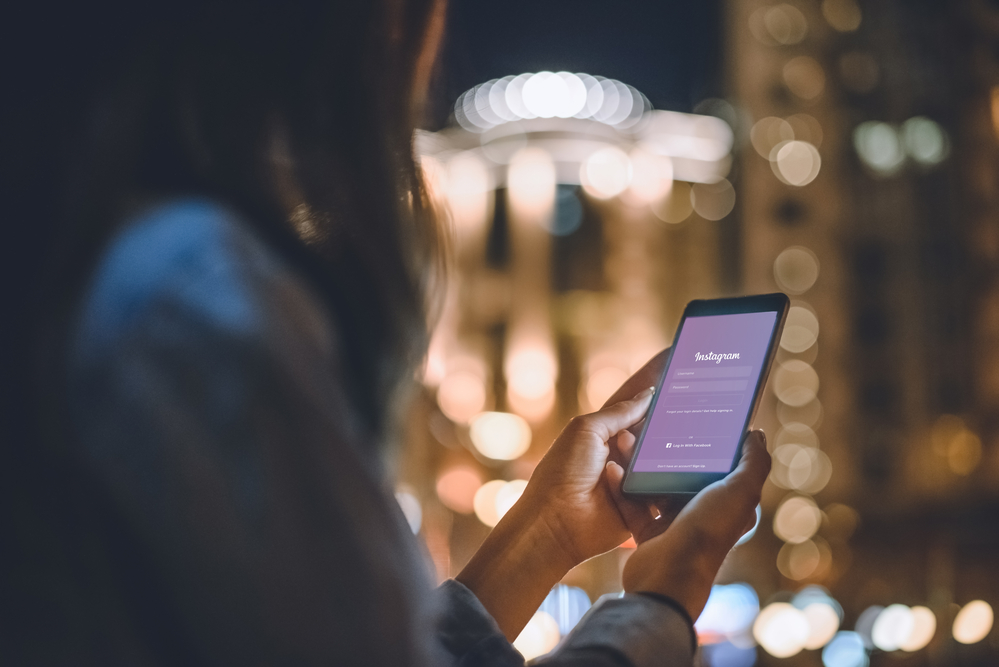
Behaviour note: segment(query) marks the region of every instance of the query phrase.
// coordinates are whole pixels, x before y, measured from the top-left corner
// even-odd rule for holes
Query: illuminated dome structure
[[[730,169],[733,134],[728,124],[718,118],[652,109],[648,99],[638,90],[619,81],[581,73],[542,72],[503,77],[473,87],[458,98],[454,108],[455,126],[434,134],[420,134],[417,143],[417,152],[445,163],[464,152],[486,161],[492,187],[505,187],[507,166],[517,151],[528,146],[544,150],[554,162],[557,183],[583,185],[590,195],[604,200],[630,190],[632,197],[650,203],[668,193],[672,180],[690,183],[713,184],[722,181]]]

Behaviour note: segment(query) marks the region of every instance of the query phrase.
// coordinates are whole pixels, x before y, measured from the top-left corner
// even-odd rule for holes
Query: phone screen
[[[745,430],[780,312],[769,311],[719,315],[689,316],[684,320],[632,468],[633,472],[706,473],[728,473]]]

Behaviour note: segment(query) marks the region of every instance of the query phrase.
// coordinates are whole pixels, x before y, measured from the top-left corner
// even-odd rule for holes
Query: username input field
[[[749,365],[744,366],[738,366],[724,367],[720,366],[708,367],[685,368],[675,369],[671,375],[671,380],[704,379],[737,378],[745,378],[749,377],[752,371],[753,367]]]
[[[690,393],[713,392],[732,392],[743,391],[747,388],[748,380],[720,380],[698,381],[687,381],[675,380],[670,382],[667,391],[670,393]]]

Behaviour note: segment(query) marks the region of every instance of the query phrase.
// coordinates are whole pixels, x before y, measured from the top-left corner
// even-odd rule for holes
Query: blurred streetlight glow
[[[992,607],[986,602],[982,600],[975,600],[964,606],[958,613],[953,624],[953,636],[959,642],[965,644],[972,644],[982,641],[992,629],[994,618]]]
[[[694,184],[691,189],[691,202],[694,209],[703,219],[714,221],[720,220],[725,217],[733,210],[736,200],[736,193],[730,182],[724,178],[715,183],[707,184]]]
[[[626,193],[635,204],[648,205],[668,195],[673,187],[673,171],[672,162],[669,157],[656,155],[640,147],[636,147],[629,155],[630,162],[632,166],[632,178]]]
[[[506,482],[502,480],[492,480],[482,485],[475,493],[473,504],[475,514],[480,521],[487,526],[493,527],[498,523],[500,518],[497,508],[496,498],[500,490],[505,487]]]
[[[819,262],[815,254],[808,248],[801,246],[791,246],[780,253],[774,262],[774,276],[777,283],[783,290],[792,294],[801,294],[809,290],[815,283],[819,275]]]
[[[806,141],[793,140],[780,143],[773,148],[770,155],[771,166],[774,173],[783,183],[797,187],[802,187],[812,182],[819,174],[821,167],[821,157],[817,149]]]
[[[781,347],[789,352],[799,354],[809,349],[816,342],[819,332],[819,323],[814,313],[808,309],[799,305],[791,305],[780,343]]]
[[[905,155],[901,141],[894,127],[886,123],[870,121],[859,124],[854,131],[853,138],[854,147],[861,159],[867,166],[880,175],[892,175],[903,165]]]
[[[544,611],[537,611],[518,636],[513,642],[513,646],[524,656],[525,660],[530,660],[546,654],[552,650],[558,643],[560,636],[558,624],[552,616]]]
[[[598,410],[629,377],[627,372],[617,366],[605,366],[592,371],[586,379],[584,395],[586,408],[591,411]]]
[[[757,593],[747,583],[735,583],[727,585],[713,585],[709,597],[704,609],[694,625],[700,644],[717,643],[742,634],[749,630],[760,609]]]
[[[509,511],[520,498],[527,486],[527,481],[522,479],[518,479],[507,482],[497,493],[495,500],[497,514],[500,519]]]
[[[580,173],[580,180],[586,192],[597,199],[609,199],[618,195],[624,191],[632,181],[633,167],[629,156],[616,147],[606,147],[595,152],[582,163]]]
[[[912,629],[907,638],[898,644],[900,649],[909,652],[917,651],[927,646],[934,636],[936,629],[936,618],[933,612],[925,606],[916,606],[911,608],[913,624]]]
[[[507,183],[511,204],[523,215],[533,217],[549,215],[555,201],[556,185],[556,170],[551,156],[543,149],[529,146],[518,151],[512,158],[508,168]]]
[[[750,130],[750,139],[754,148],[760,156],[769,159],[774,148],[779,144],[796,139],[794,130],[789,122],[777,117],[765,117],[756,122]]]
[[[775,394],[780,401],[791,406],[798,407],[806,405],[815,399],[819,386],[819,378],[813,367],[803,360],[793,359],[779,364],[773,379],[773,386]]]
[[[821,7],[822,11],[824,17],[831,27],[840,32],[851,32],[856,30],[861,25],[862,15],[860,8],[855,0],[823,0]]]
[[[471,423],[469,434],[474,446],[482,455],[495,460],[513,460],[524,454],[530,446],[532,434],[530,427],[524,419],[514,414],[498,412],[485,412],[474,418]]]
[[[821,648],[831,641],[839,628],[840,618],[837,612],[830,604],[823,602],[814,602],[805,606],[802,610],[808,621],[810,630],[808,639],[805,644],[804,649],[813,650]]]
[[[793,495],[782,501],[775,514],[773,527],[776,535],[786,542],[793,544],[803,543],[816,533],[821,524],[822,514],[812,499],[804,496]]]
[[[945,131],[934,121],[928,118],[918,116],[909,119],[903,123],[900,134],[907,153],[914,160],[923,165],[932,166],[937,164],[946,158],[949,152],[949,143]]]
[[[822,660],[824,667],[866,667],[869,663],[865,645],[861,636],[857,632],[843,631],[837,633],[830,643],[823,649]]]
[[[900,604],[892,604],[882,610],[875,620],[871,632],[871,638],[874,645],[878,648],[885,651],[896,651],[908,639],[914,628],[914,621],[912,613],[908,606]]]
[[[771,655],[778,658],[786,658],[795,655],[801,651],[808,639],[810,630],[807,618],[802,611],[797,609],[790,604],[782,602],[775,602],[764,608],[757,618],[753,626],[753,636],[762,647]]]
[[[438,404],[441,410],[448,418],[457,423],[464,424],[486,407],[487,395],[484,375],[470,370],[464,370],[460,369],[447,374],[440,383],[437,394]]]
[[[477,469],[464,465],[459,465],[443,470],[436,481],[436,492],[443,505],[456,512],[464,514],[471,514],[474,510],[474,496],[483,483],[482,477]]]
[[[672,224],[678,224],[688,219],[693,211],[691,192],[691,186],[687,183],[678,181],[674,183],[669,193],[654,203],[652,209],[656,217],[664,222]]]

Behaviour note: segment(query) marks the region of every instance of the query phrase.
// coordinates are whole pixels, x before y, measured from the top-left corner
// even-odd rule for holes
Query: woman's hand
[[[619,508],[625,501],[618,499],[608,482],[608,460],[625,462],[631,453],[620,452],[619,444],[630,446],[635,437],[625,429],[639,426],[651,402],[652,392],[649,388],[656,384],[664,369],[668,349],[656,357],[624,384],[600,411],[574,419],[557,439],[535,471],[522,497],[502,519],[456,579],[473,591],[509,639],[515,638],[551,589],[570,569],[584,560],[614,548],[627,539],[630,533]],[[633,509],[641,504],[624,505]]]
[[[623,574],[624,589],[628,592],[650,591],[669,596],[684,606],[692,618],[696,619],[704,608],[716,575],[725,558],[738,539],[752,527],[764,483],[770,471],[771,462],[763,431],[752,431],[747,438],[739,465],[730,475],[706,488],[693,498],[670,523],[667,515],[654,520],[646,507],[644,512],[620,494],[620,486],[625,471],[615,463],[607,464],[608,481],[618,500],[624,517],[640,544],[626,563]]]
[[[607,478],[606,469],[617,435],[642,421],[650,405],[655,388],[649,387],[630,399],[613,404],[594,413],[573,418],[558,437],[536,469],[518,505],[521,510],[529,510],[548,526],[565,552],[565,559],[574,565],[618,546],[629,537],[630,532],[619,510]]]

